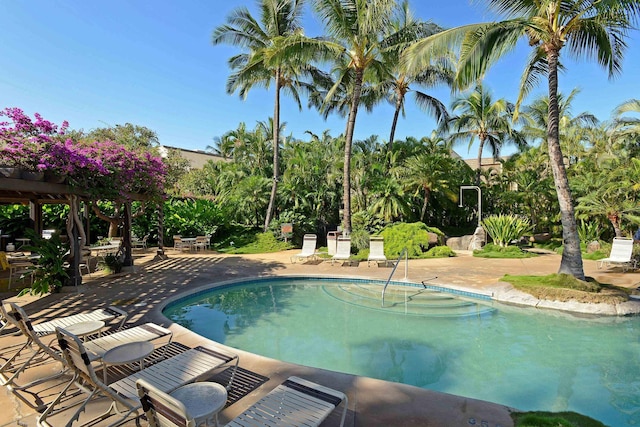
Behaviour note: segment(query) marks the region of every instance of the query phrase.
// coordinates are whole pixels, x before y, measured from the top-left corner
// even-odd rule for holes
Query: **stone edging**
[[[493,288],[493,299],[497,301],[511,304],[531,306],[538,308],[543,308],[578,313],[598,315],[617,316],[623,316],[636,315],[640,314],[640,301],[634,299],[618,304],[614,304],[600,303],[596,304],[573,301],[562,302],[549,300],[540,300],[527,293],[517,290],[509,284],[505,282],[498,282],[495,288]]]

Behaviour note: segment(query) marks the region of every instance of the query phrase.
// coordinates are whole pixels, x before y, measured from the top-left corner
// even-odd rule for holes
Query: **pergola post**
[[[164,251],[164,243],[163,245],[164,237],[163,225],[164,221],[164,211],[163,207],[164,205],[161,200],[157,205],[158,227],[158,247],[156,255],[154,260],[163,260],[167,258],[167,257]]]
[[[126,201],[124,204],[123,236],[122,242],[124,255],[123,266],[133,266],[134,262],[133,261],[131,243],[131,220],[132,216],[131,212],[132,208],[131,205],[131,201]]]
[[[30,226],[35,232],[37,236],[42,236],[42,227],[43,229],[42,220],[42,205],[35,200],[31,199],[33,200],[29,200],[29,210]]]

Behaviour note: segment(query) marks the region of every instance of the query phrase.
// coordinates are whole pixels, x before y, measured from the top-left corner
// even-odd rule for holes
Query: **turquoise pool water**
[[[200,293],[171,304],[163,312],[168,318],[203,336],[230,346],[284,361],[414,385],[420,387],[499,403],[525,410],[577,411],[597,419],[612,427],[640,425],[640,318],[588,318],[529,308],[518,308],[425,290],[420,287],[391,286],[388,290],[385,309],[380,307],[381,282],[326,279],[271,279],[255,281]]]

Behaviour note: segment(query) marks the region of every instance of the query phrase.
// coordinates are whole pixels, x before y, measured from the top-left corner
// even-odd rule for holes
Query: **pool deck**
[[[129,313],[128,325],[151,321],[170,328],[174,333],[174,342],[193,347],[207,340],[167,320],[160,312],[160,307],[174,297],[208,285],[247,277],[293,275],[361,277],[386,280],[391,272],[389,267],[367,266],[366,262],[348,266],[329,262],[291,263],[290,257],[300,251],[294,250],[272,254],[246,255],[223,255],[214,253],[182,254],[169,249],[165,260],[153,261],[154,250],[150,249],[144,254],[138,253],[133,271],[105,277],[98,273],[85,278],[85,284],[77,290],[49,295],[41,298],[27,297],[15,299],[33,319],[43,320],[89,310],[102,305],[116,305]],[[436,392],[410,386],[290,364],[234,349],[240,356],[240,366],[247,391],[220,413],[220,424],[223,425],[291,375],[296,375],[342,391],[348,395],[349,403],[345,426],[434,426],[449,427],[473,425],[511,427],[510,408],[503,405]],[[554,254],[544,254],[535,258],[512,260],[475,258],[466,253],[460,253],[458,257],[444,259],[412,260],[408,262],[408,279],[413,282],[427,280],[433,284],[489,294],[500,288],[499,278],[505,274],[526,274],[541,275],[557,272],[561,257]],[[0,395],[0,426],[36,426],[37,411],[27,404],[36,397],[50,402],[60,385],[52,383],[51,387],[38,391],[39,395],[16,395],[3,386]],[[584,260],[585,274],[602,282],[636,288],[640,283],[640,272],[624,272],[618,269],[598,270],[594,261]],[[21,337],[3,335],[0,339],[0,353],[21,341]],[[321,426],[339,425],[339,411],[335,411]],[[107,408],[106,399],[90,405],[89,414]],[[401,280],[405,274],[403,262],[394,274],[394,280]],[[13,298],[16,292],[0,292],[1,299]],[[26,372],[35,376],[41,367]],[[134,426],[133,420],[123,425]],[[64,420],[65,411],[58,418]]]

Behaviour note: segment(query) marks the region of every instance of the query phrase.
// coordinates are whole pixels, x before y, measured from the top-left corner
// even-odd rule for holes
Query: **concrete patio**
[[[326,275],[386,279],[391,272],[390,268],[371,266],[364,262],[351,266],[327,263],[291,263],[289,258],[300,250],[258,255],[224,255],[213,253],[184,254],[168,250],[168,260],[153,261],[154,251],[150,249],[143,255],[137,255],[134,271],[111,276],[94,275],[85,278],[85,284],[79,289],[38,298],[31,297],[15,298],[15,292],[3,292],[0,297],[19,302],[33,319],[43,320],[89,310],[101,305],[116,305],[129,313],[128,326],[151,321],[169,328],[174,332],[174,344],[193,347],[207,340],[171,322],[162,315],[159,308],[173,297],[225,281],[246,277],[284,275]],[[245,386],[220,414],[221,426],[293,374],[342,391],[348,395],[349,401],[346,426],[440,426],[444,427],[478,425],[509,427],[513,425],[510,416],[510,409],[502,405],[430,391],[410,386],[305,367],[282,362],[234,349],[240,356],[240,369],[243,374],[238,386]],[[554,254],[544,254],[535,258],[516,260],[474,258],[467,253],[460,253],[458,257],[445,259],[409,260],[408,279],[415,282],[433,278],[430,283],[492,294],[498,287],[499,278],[506,274],[549,274],[557,271],[561,258]],[[3,386],[0,395],[0,405],[6,409],[0,413],[0,426],[35,426],[38,413],[29,403],[35,399],[52,400],[60,384],[53,385],[37,397],[32,396],[20,397]],[[585,273],[599,281],[629,287],[638,287],[640,273],[615,270],[598,270],[594,261],[584,261]],[[0,349],[6,349],[21,341],[22,337],[6,336],[0,337]],[[322,426],[339,425],[339,411],[335,411]],[[91,413],[107,408],[108,402],[104,399],[91,405]],[[394,279],[403,279],[404,263],[395,272]],[[124,425],[136,425],[132,420]],[[35,368],[32,375],[39,374]]]

